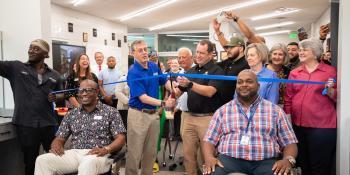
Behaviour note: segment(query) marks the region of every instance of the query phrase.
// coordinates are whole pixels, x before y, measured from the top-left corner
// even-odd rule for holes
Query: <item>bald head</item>
[[[238,99],[242,101],[249,101],[253,100],[257,96],[259,88],[260,85],[259,85],[257,76],[256,75],[253,71],[247,69],[240,72],[237,77],[236,90]]]

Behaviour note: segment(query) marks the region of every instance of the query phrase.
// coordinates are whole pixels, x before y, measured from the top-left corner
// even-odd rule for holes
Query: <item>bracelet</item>
[[[233,19],[234,22],[237,22],[239,18],[238,16],[234,16]]]
[[[161,101],[161,103],[160,107],[165,107],[165,101]]]

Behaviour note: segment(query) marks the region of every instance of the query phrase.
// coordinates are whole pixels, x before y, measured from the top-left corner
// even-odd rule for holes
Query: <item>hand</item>
[[[273,166],[272,171],[273,171],[275,175],[288,175],[290,172],[292,168],[292,166],[290,162],[286,159],[284,159],[282,160],[276,161],[274,165]]]
[[[168,108],[174,108],[176,104],[176,102],[174,98],[170,97],[165,101],[165,107]]]
[[[220,34],[220,29],[221,25],[217,20],[215,17],[212,21],[213,27],[217,35]]]
[[[329,78],[326,84],[324,85],[328,88],[333,88],[334,86],[334,81],[336,81],[332,78]]]
[[[108,105],[112,105],[113,104],[112,97],[113,96],[104,96],[104,100]]]
[[[51,146],[51,150],[50,148],[49,152],[54,154],[57,155],[62,156],[64,153],[64,149],[63,145],[62,145],[57,142],[52,142]]]
[[[327,35],[329,32],[329,25],[327,24],[325,25],[321,25],[320,27],[319,36],[320,34],[320,39],[326,39]]]
[[[102,148],[96,147],[92,149],[88,152],[88,155],[92,155],[95,154],[99,157],[103,156],[109,153],[109,151],[105,148],[104,147]]]
[[[214,157],[210,157],[212,158],[208,158],[205,162],[205,165],[203,165],[203,171],[202,169],[203,175],[207,175],[213,173],[211,172],[215,172],[215,166],[217,165],[222,168],[224,168],[223,164],[217,159]]]
[[[186,77],[179,76],[178,78],[177,76],[177,82],[178,82],[180,86],[185,87],[187,87],[190,82]]]
[[[232,19],[236,16],[238,16],[232,11],[229,11],[225,12],[225,17],[228,19]]]
[[[56,94],[49,93],[48,96],[48,101],[51,102],[56,102]]]

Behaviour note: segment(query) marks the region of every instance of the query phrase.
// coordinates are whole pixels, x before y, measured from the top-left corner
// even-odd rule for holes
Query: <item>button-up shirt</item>
[[[209,97],[203,96],[197,93],[192,90],[187,91],[188,96],[187,103],[189,111],[189,112],[196,113],[214,113],[216,109],[217,109],[222,105],[224,104],[221,98],[221,90],[223,86],[223,81],[217,80],[203,79],[193,78],[189,78],[190,81],[192,81],[201,85],[210,86],[214,87],[217,91],[212,97]],[[215,64],[211,61],[208,62],[208,63],[201,67],[197,65],[186,72],[186,73],[191,74],[217,75],[224,75],[224,71],[217,65]]]
[[[63,89],[63,80],[60,76],[59,73],[52,69],[50,69],[45,63],[45,70],[43,74],[39,76],[34,66],[29,63],[23,63],[19,61],[0,61],[0,76],[4,77],[10,81],[12,91],[13,91],[15,107],[14,112],[13,119],[13,123],[17,125],[33,127],[38,127],[53,126],[58,124],[53,116],[52,104],[48,100],[48,95],[50,92],[59,90]]]
[[[291,125],[282,109],[278,106],[264,99],[259,96],[248,108],[246,115],[242,114],[239,108],[243,108],[237,98],[231,101],[218,109],[213,116],[206,134],[204,140],[216,145],[218,144],[218,149],[219,153],[235,158],[255,161],[278,157],[286,145],[297,143],[297,140]],[[249,136],[249,144],[242,144],[241,139],[243,135]],[[253,114],[250,124],[248,126],[248,118]],[[246,131],[247,125],[248,127],[247,132]]]
[[[112,69],[108,68],[101,71],[98,76],[98,80],[102,81],[103,83],[103,89],[105,90],[106,94],[106,95],[110,96],[115,94],[115,90],[116,84],[110,84],[108,83],[113,83],[118,81],[119,80],[121,76],[121,72],[115,68]]]
[[[259,82],[260,86],[259,91],[259,95],[263,98],[270,101],[275,104],[278,104],[279,98],[279,83],[273,82]],[[258,78],[278,78],[276,73],[264,67],[262,69],[257,75]]]
[[[114,140],[115,136],[121,133],[125,133],[127,131],[125,129],[119,113],[116,109],[107,105],[98,102],[96,106],[95,110],[89,113],[84,110],[83,107],[76,108],[68,112],[64,118],[55,136],[66,139],[71,135],[71,144],[73,149],[91,149],[95,147],[102,147],[110,144]]]
[[[134,63],[130,68],[127,75],[128,85],[130,89],[130,95],[129,106],[134,108],[141,109],[153,109],[157,108],[154,106],[142,103],[139,98],[141,95],[146,94],[151,97],[158,99],[159,91],[159,86],[165,84],[167,79],[166,77],[150,78],[153,76],[162,75],[161,71],[156,64],[150,61],[147,62],[148,66],[147,70],[141,66],[137,61],[134,61]],[[135,81],[129,81],[131,80],[139,78],[145,78],[148,77],[151,79],[147,79]]]
[[[336,83],[335,86],[335,94],[332,99],[327,95],[322,95],[322,92],[325,87],[324,85],[298,84],[287,84],[286,88],[284,109],[287,114],[291,114],[293,124],[304,127],[319,128],[336,128],[337,119],[336,112]],[[289,77],[290,80],[298,80],[317,81],[326,82],[330,78],[337,78],[336,68],[323,63],[320,63],[314,71],[310,73],[307,71],[304,65],[294,69],[290,74]]]

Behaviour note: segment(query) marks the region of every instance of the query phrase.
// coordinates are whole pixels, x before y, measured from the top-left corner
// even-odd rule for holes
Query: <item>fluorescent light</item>
[[[187,41],[196,41],[194,42],[202,41],[199,39],[188,39],[184,38],[186,39],[182,39],[180,40]]]
[[[291,31],[289,30],[279,30],[281,31],[276,31],[270,32],[260,33],[256,35],[262,36],[266,36],[279,34],[288,33]]]
[[[167,36],[182,37],[186,37],[201,38],[209,38],[209,36],[205,36],[193,35],[184,35],[170,34],[165,35]]]
[[[153,11],[157,9],[165,6],[175,2],[176,1],[178,0],[165,0],[160,2],[159,2],[146,7],[140,10],[135,11],[125,15],[119,18],[121,20],[119,21],[124,21],[140,15]]]
[[[300,11],[300,9],[287,9],[283,11],[276,11],[272,13],[270,13],[258,16],[252,17],[251,20],[256,21],[254,20],[259,20],[273,17],[278,16],[279,16],[287,14],[294,13]]]
[[[73,2],[72,0],[72,4],[75,6],[77,6],[86,0],[75,0]]]
[[[289,25],[296,23],[292,21],[286,21],[288,22],[277,23],[269,25],[257,27],[255,27],[255,30],[260,30],[273,28],[278,27]]]
[[[225,7],[214,10],[209,11],[198,14],[188,17],[166,23],[161,24],[156,26],[150,27],[149,28],[150,31],[161,29],[180,24],[185,23],[199,19],[213,15],[214,15],[223,11],[235,10],[238,9],[246,7],[251,6],[264,2],[269,1],[267,0],[252,0],[246,2],[233,5],[228,7],[226,5]]]

